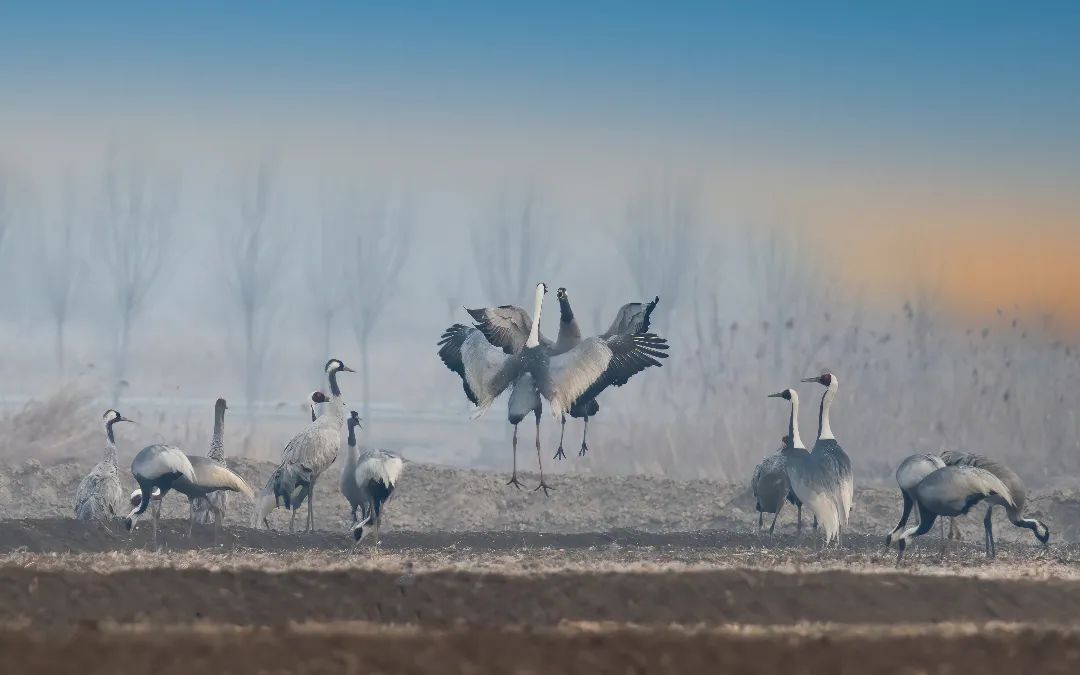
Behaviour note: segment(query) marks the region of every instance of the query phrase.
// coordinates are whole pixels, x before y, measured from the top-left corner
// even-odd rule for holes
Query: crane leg
[[[943,559],[947,552],[947,541],[945,529],[945,523],[943,518],[941,524],[940,530],[941,534],[941,555]]]
[[[988,508],[984,518],[985,546],[987,556],[992,558],[996,557],[996,548],[993,536],[992,523],[992,517],[993,507],[992,505]]]
[[[802,507],[801,503],[797,506],[798,516],[797,533],[801,534],[803,527]]]
[[[783,508],[783,501],[777,509],[775,513],[769,530],[769,534],[773,536],[775,527],[779,514]]]
[[[190,540],[192,537],[194,524],[196,515],[195,508],[195,504],[193,500],[189,500],[189,509],[190,511],[188,537]]]
[[[763,512],[759,510],[759,517],[757,527],[757,533],[759,536],[763,528]]]
[[[292,533],[294,532],[294,528],[296,513],[296,508],[290,508],[291,513],[289,529],[289,532]]]
[[[561,460],[566,458],[563,446],[563,442],[565,431],[566,420],[564,415],[561,421],[560,442],[556,453],[553,457],[553,459]]]
[[[519,480],[516,473],[516,457],[518,430],[518,424],[514,424],[513,441],[513,469],[511,478],[505,485],[513,485],[520,490],[524,487]]]
[[[314,532],[313,499],[315,488],[315,481],[314,477],[310,480],[308,495],[308,504],[307,527],[305,532]]]
[[[584,420],[584,426],[582,442],[581,447],[579,451],[579,456],[584,457],[588,451],[588,447],[586,442],[589,417],[585,415]]]
[[[552,489],[545,481],[543,475],[541,454],[540,437],[540,412],[534,413],[536,420],[536,440],[535,444],[538,461],[538,464],[540,476],[540,484],[533,490],[535,491],[543,489],[545,496],[548,496],[548,491]]]

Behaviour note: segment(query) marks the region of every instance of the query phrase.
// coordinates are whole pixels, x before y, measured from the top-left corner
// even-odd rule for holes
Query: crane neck
[[[789,423],[789,437],[793,448],[806,449],[799,433],[798,417],[799,409],[799,402],[797,396],[793,395],[791,401],[791,409]]]
[[[835,376],[822,397],[819,410],[819,426],[818,439],[830,440],[835,438],[832,432],[830,424],[830,410],[838,389],[838,385]]]
[[[115,444],[115,438],[113,428],[113,422],[111,421],[105,423],[106,441],[104,453],[104,459],[115,464],[117,463],[117,448]]]
[[[338,371],[336,370],[331,370],[328,375],[330,388],[332,397],[337,398],[341,398],[341,391],[338,385],[337,377]]]
[[[224,447],[223,442],[225,410],[222,407],[215,410],[215,417],[213,431],[208,456],[213,459],[224,459]]]
[[[571,349],[581,341],[581,331],[567,297],[559,298],[560,308],[560,319],[559,330],[554,349],[554,353],[562,353]]]
[[[541,316],[544,295],[544,291],[542,287],[538,286],[536,290],[534,301],[533,321],[526,344],[526,348],[534,348],[539,346],[539,328]]]

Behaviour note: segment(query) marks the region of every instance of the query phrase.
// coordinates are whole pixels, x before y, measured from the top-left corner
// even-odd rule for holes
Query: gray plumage
[[[372,530],[375,536],[375,545],[378,545],[383,506],[392,497],[403,466],[402,459],[394,453],[380,449],[369,449],[362,452],[358,449],[356,431],[361,426],[357,413],[353,410],[348,421],[348,435],[346,455],[340,486],[342,493],[350,504],[350,515],[352,520],[353,548]]]
[[[659,301],[658,295],[648,303],[635,302],[624,304],[618,311],[608,330],[598,336],[604,340],[619,335],[645,334],[649,331],[652,313]],[[581,343],[580,330],[577,326],[566,289],[560,288],[557,295],[560,305],[560,325],[571,325],[576,333],[576,339],[563,340],[562,329],[560,329],[560,338],[552,351],[553,355],[564,353]],[[568,411],[570,416],[584,420],[583,436],[578,455],[583,456],[588,453],[587,438],[588,419],[598,414],[600,408],[595,396],[579,398],[571,404]],[[561,425],[559,445],[555,455],[556,460],[566,458],[563,447],[566,419],[565,414],[560,421]]]
[[[536,424],[535,438],[541,482],[537,489],[546,489],[540,454],[540,419],[542,415],[542,400],[531,375],[521,369],[520,355],[528,339],[532,324],[532,320],[527,311],[519,307],[507,305],[494,308],[466,309],[475,322],[474,329],[480,332],[492,347],[502,350],[503,354],[516,358],[517,374],[511,385],[511,393],[508,399],[507,420],[514,428],[512,441],[513,465],[511,479],[506,483],[521,489],[522,485],[516,473],[516,458],[518,426],[531,412],[534,416]],[[542,347],[552,353],[561,353],[575,346],[581,340],[581,331],[567,300],[565,288],[559,288],[558,293],[561,305],[559,333],[554,343],[542,335],[539,339]],[[452,348],[452,343],[448,343],[450,351],[440,350],[440,356],[446,365],[460,374],[469,368],[463,362],[459,370]],[[478,403],[477,398],[463,375],[463,381],[466,393],[472,402]],[[480,354],[484,352],[467,348],[462,351],[462,358],[468,358],[471,353]],[[444,342],[450,333],[443,334]],[[463,342],[463,347],[470,347]]]
[[[95,521],[107,524],[120,515],[122,507],[123,493],[120,482],[113,424],[127,420],[116,411],[110,409],[104,413],[105,441],[104,456],[80,482],[75,495],[74,510],[76,519],[86,521]]]
[[[142,493],[139,506],[134,508],[124,520],[127,529],[132,530],[141,516],[149,506],[155,489],[160,490],[162,500],[178,479],[183,478],[191,482],[195,482],[195,472],[188,457],[177,447],[163,444],[155,444],[144,448],[134,458],[131,465],[131,472]],[[157,525],[159,518],[158,512],[155,508],[152,512],[153,534],[153,544],[157,545]]]
[[[829,487],[837,501],[840,520],[840,542],[846,528],[853,502],[854,485],[851,459],[836,440],[831,429],[830,418],[831,407],[838,391],[838,379],[834,374],[826,372],[817,377],[803,379],[802,382],[815,382],[827,387],[820,401],[818,437],[811,452],[812,460],[821,468],[823,476],[828,480]]]
[[[886,546],[890,545],[894,536],[906,525],[913,508],[914,502],[912,491],[924,478],[938,469],[945,466],[945,462],[938,456],[927,453],[910,455],[900,463],[895,473],[895,477],[902,494],[903,504],[903,509],[901,517],[897,525],[886,537]]]
[[[221,521],[218,526],[222,525],[226,514],[228,503],[228,491],[222,490],[210,494],[205,497],[195,497],[191,501],[194,522],[203,525],[208,525],[214,520],[215,514],[220,514]],[[219,398],[215,403],[213,432],[207,457],[222,466],[226,466],[224,444],[223,440],[224,432],[224,419],[227,406],[225,399]]]
[[[1009,489],[997,476],[982,468],[968,465],[948,465],[931,472],[909,491],[919,511],[920,522],[918,526],[908,528],[897,538],[898,550],[898,563],[902,560],[907,541],[915,536],[920,536],[930,531],[936,518],[940,516],[953,517],[963,515],[981,501],[1003,505],[1008,510],[1015,510],[1015,503]],[[990,554],[990,545],[986,553]]]
[[[763,525],[763,513],[770,513],[775,514],[768,532],[773,535],[777,518],[790,492],[791,488],[786,469],[786,459],[782,446],[779,451],[768,456],[756,466],[751,483],[752,492],[755,498],[755,507],[759,514],[757,532],[761,532]]]
[[[819,463],[813,459],[801,440],[798,423],[799,399],[796,391],[790,388],[768,396],[772,398],[783,398],[791,403],[787,440],[782,453],[785,458],[785,468],[792,491],[800,503],[811,511],[824,532],[826,545],[838,536],[840,527],[839,504],[830,479]]]
[[[1022,479],[1011,469],[1003,464],[980,454],[946,451],[941,458],[947,466],[973,466],[987,471],[994,475],[1007,486],[1012,496],[1013,506],[1005,506],[1007,518],[1013,525],[1031,530],[1039,542],[1046,544],[1049,540],[1050,533],[1048,527],[1040,520],[1023,518],[1026,502],[1026,487]],[[996,554],[996,546],[993,538],[992,519],[993,508],[995,504],[991,502],[984,517],[984,527],[986,552],[991,556]]]
[[[438,355],[447,367],[461,378],[464,394],[476,406],[471,416],[475,419],[483,415],[499,395],[514,383],[525,370],[520,354],[507,354],[503,349],[493,346],[479,329],[459,324],[455,324],[446,329],[440,338]]]
[[[341,428],[345,422],[346,408],[337,380],[338,372],[355,372],[337,359],[329,359],[325,368],[328,377],[331,393],[325,405],[325,411],[290,440],[282,454],[282,462],[271,475],[256,501],[256,505],[251,526],[256,527],[261,523],[268,525],[268,514],[279,504],[291,509],[290,532],[295,530],[295,510],[303,500],[307,500],[308,508],[305,531],[314,531],[314,514],[313,499],[316,481],[329,466],[336,460],[340,447]]]

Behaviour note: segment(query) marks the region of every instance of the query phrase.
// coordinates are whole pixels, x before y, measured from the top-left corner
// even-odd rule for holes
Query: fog
[[[111,141],[80,152],[71,162],[20,148],[0,162],[0,335],[6,348],[0,364],[0,411],[11,424],[32,405],[67,391],[69,408],[34,423],[91,428],[109,404],[143,420],[139,435],[204,444],[216,396],[230,400],[232,452],[271,459],[306,418],[303,402],[311,389],[323,385],[322,364],[334,355],[361,372],[342,381],[346,396],[367,420],[364,442],[400,450],[409,458],[507,470],[511,461],[504,398],[479,422],[471,422],[459,380],[437,360],[435,344],[444,327],[469,319],[462,307],[527,303],[535,281],[566,287],[585,333],[602,332],[623,302],[661,297],[652,328],[671,341],[671,359],[601,396],[602,413],[589,425],[590,455],[552,462],[559,426],[546,414],[542,425],[546,469],[745,479],[786,430],[787,408],[765,395],[796,385],[802,396],[802,437],[815,438],[820,387],[797,382],[828,368],[841,380],[832,426],[861,476],[881,479],[910,452],[961,449],[1005,457],[1036,483],[1080,468],[1080,428],[1070,390],[1080,372],[1076,344],[1050,313],[1011,305],[986,316],[963,312],[943,301],[932,276],[912,274],[903,292],[887,291],[838,270],[834,251],[844,246],[797,213],[727,206],[699,170],[662,163],[587,182],[522,161],[511,170],[422,171],[369,156],[350,165],[338,154],[302,153],[278,143],[216,154],[169,143]],[[79,447],[50,447],[51,455],[97,454],[99,442],[89,433]],[[9,440],[0,444],[5,458],[28,457],[37,448]],[[542,320],[545,333],[557,333],[557,304],[550,295]],[[567,452],[579,445],[581,421],[567,424]],[[532,430],[527,422],[520,431],[531,448]]]

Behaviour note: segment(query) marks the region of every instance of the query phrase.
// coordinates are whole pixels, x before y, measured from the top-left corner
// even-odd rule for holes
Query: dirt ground
[[[50,466],[0,467],[0,646],[7,672],[114,673],[121,669],[162,672],[653,673],[837,673],[1080,672],[1080,545],[1058,532],[1076,532],[1080,503],[1067,493],[1036,494],[1030,511],[1049,522],[1056,538],[1045,548],[998,516],[999,556],[989,561],[982,552],[981,515],[966,518],[964,539],[941,552],[938,532],[916,541],[901,567],[881,536],[895,525],[899,499],[885,486],[862,487],[845,548],[821,550],[809,529],[799,536],[789,511],[778,536],[757,536],[744,485],[562,475],[551,498],[507,488],[504,476],[409,463],[378,550],[368,544],[351,553],[335,477],[317,491],[318,532],[288,534],[284,513],[275,514],[275,532],[245,527],[243,500],[235,500],[228,525],[217,539],[210,528],[198,528],[189,540],[183,500],[168,500],[157,549],[151,550],[148,520],[131,535],[72,520],[65,502],[83,467],[69,462]],[[255,481],[270,465],[238,462],[239,469]]]

